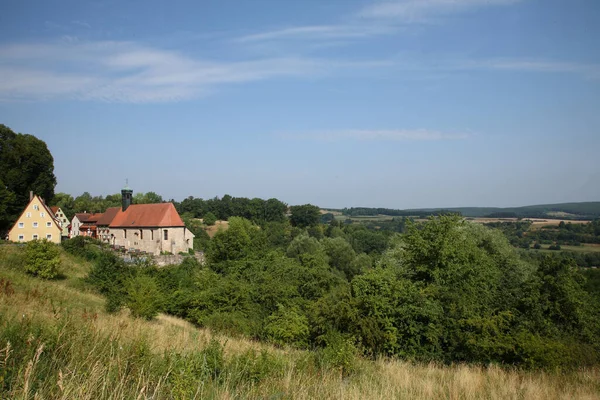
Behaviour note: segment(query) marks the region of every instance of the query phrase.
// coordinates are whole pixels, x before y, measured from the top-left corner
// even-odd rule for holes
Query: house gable
[[[25,242],[37,239],[46,239],[55,243],[60,243],[61,239],[61,228],[51,209],[47,206],[39,196],[34,195],[9,232],[9,240],[16,242]]]

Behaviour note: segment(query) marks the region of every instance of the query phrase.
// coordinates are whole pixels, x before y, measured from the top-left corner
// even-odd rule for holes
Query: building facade
[[[92,215],[88,213],[77,213],[73,218],[71,221],[70,226],[70,237],[75,237],[80,235],[80,230],[81,226],[87,221],[87,219]]]
[[[62,230],[52,211],[43,201],[39,196],[31,194],[29,203],[10,231],[9,232],[9,240],[16,242],[27,242],[33,240],[40,240],[45,239],[54,243],[60,243]]]
[[[116,210],[111,210],[110,215],[99,220],[98,232],[101,239],[116,247],[122,247],[128,250],[137,250],[156,255],[163,253],[176,254],[182,252],[188,253],[193,247],[194,235],[187,228],[172,203],[144,204],[131,205],[132,197],[132,190],[125,187],[122,191],[122,207]],[[105,227],[108,222],[108,231]]]
[[[54,215],[55,219],[57,219],[62,230],[61,232],[61,236],[64,237],[69,237],[69,229],[70,223],[68,219],[60,207],[55,206],[51,206],[50,208]]]

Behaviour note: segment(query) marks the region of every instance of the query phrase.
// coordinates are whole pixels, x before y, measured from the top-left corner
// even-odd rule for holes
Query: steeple
[[[128,179],[126,179],[126,183],[125,187],[121,190],[122,198],[122,211],[126,211],[129,206],[131,205],[132,199],[133,190],[128,186]]]

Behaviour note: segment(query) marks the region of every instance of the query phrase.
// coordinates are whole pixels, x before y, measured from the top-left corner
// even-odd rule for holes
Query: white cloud
[[[521,1],[522,0],[399,0],[395,1],[387,1],[375,3],[364,8],[359,12],[359,17],[394,20],[406,23],[427,21],[430,17],[453,13],[461,12],[478,7],[508,5]]]
[[[449,133],[423,129],[410,130],[399,129],[395,130],[350,130],[328,131],[294,134],[282,134],[281,137],[292,139],[303,139],[330,142],[335,142],[351,140],[358,141],[426,141],[459,140],[466,139],[472,135],[464,133]]]
[[[325,75],[341,69],[370,68],[385,65],[379,62],[360,62],[292,57],[286,57],[231,61],[208,61],[177,52],[158,49],[129,42],[92,42],[64,41],[58,43],[6,45],[0,48],[0,77],[0,99],[5,100],[17,99],[34,100],[57,97],[120,102],[153,102],[185,100],[206,94],[218,85],[256,81],[281,77],[295,77]]]
[[[311,25],[307,26],[293,27],[269,31],[243,36],[235,40],[238,42],[253,42],[277,40],[292,39],[306,40],[355,39],[393,33],[396,29],[386,26],[364,25]]]

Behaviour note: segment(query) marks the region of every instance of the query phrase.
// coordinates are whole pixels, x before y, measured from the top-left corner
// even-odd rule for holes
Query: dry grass
[[[445,366],[434,364],[418,364],[393,360],[356,360],[356,371],[347,376],[334,369],[320,369],[310,362],[312,352],[277,348],[247,339],[222,337],[206,329],[199,329],[179,318],[163,315],[150,322],[131,318],[126,311],[112,316],[103,312],[103,299],[95,294],[76,289],[76,277],[85,272],[86,266],[77,265],[67,280],[50,282],[30,278],[18,271],[7,269],[0,259],[0,278],[10,282],[10,290],[0,291],[0,316],[8,317],[0,325],[3,330],[8,321],[39,321],[58,337],[70,338],[51,351],[66,353],[68,357],[51,357],[60,361],[48,361],[50,346],[33,336],[26,340],[32,345],[28,358],[22,363],[10,389],[4,389],[0,380],[0,398],[107,399],[162,399],[185,398],[248,399],[526,399],[600,399],[600,369],[589,369],[565,374],[522,371],[491,366],[486,368],[466,365]],[[223,344],[227,367],[217,380],[202,378],[192,371],[174,367],[166,361],[176,354],[192,354],[206,348],[213,338]],[[234,359],[251,351],[268,353],[280,361],[278,369],[258,380],[239,379],[239,369],[234,368]],[[0,341],[0,371],[15,355],[9,343]],[[139,359],[135,348],[142,340],[150,346],[150,353]],[[40,381],[40,370],[54,362],[52,372]],[[76,263],[67,257],[66,262]]]

